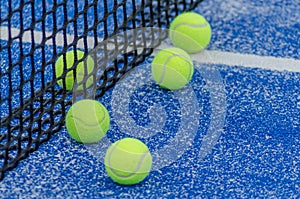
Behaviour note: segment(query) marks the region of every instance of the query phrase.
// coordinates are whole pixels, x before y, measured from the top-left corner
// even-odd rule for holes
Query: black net
[[[167,37],[167,32],[154,28],[167,28],[171,20],[181,12],[193,9],[202,0],[81,0],[43,0],[37,1],[27,0],[17,1],[10,0],[6,2],[2,1],[0,17],[1,39],[0,47],[1,57],[1,91],[0,95],[1,107],[0,156],[0,180],[6,171],[15,167],[20,160],[26,158],[30,152],[37,150],[40,144],[46,141],[64,125],[64,119],[67,108],[72,104],[74,93],[58,86],[56,82],[61,79],[55,75],[55,63],[58,57],[73,49],[80,49],[85,52],[83,59],[90,54],[98,65],[93,71],[94,85],[91,92],[87,89],[75,94],[84,97],[101,97],[107,89],[111,88],[127,72],[136,66],[152,53],[154,47],[158,46],[162,40]],[[74,55],[74,62],[74,69],[80,60]],[[142,27],[155,27],[152,29],[142,29]],[[129,47],[134,46],[131,51]]]

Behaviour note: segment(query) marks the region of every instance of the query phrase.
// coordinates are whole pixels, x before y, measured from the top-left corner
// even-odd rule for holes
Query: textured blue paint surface
[[[0,184],[0,198],[151,198],[295,198],[299,198],[300,192],[299,181],[300,169],[300,73],[281,72],[269,70],[246,68],[239,66],[232,67],[221,65],[205,65],[206,71],[210,73],[218,72],[223,83],[226,99],[226,116],[222,131],[211,151],[203,158],[199,158],[199,148],[203,145],[203,141],[212,122],[211,116],[213,109],[208,83],[201,74],[201,70],[197,69],[190,85],[194,92],[199,109],[197,114],[191,112],[187,117],[199,122],[195,135],[182,155],[169,165],[151,172],[143,183],[135,186],[125,187],[114,184],[106,174],[100,157],[103,152],[91,153],[88,147],[75,142],[68,136],[65,127],[25,160],[21,161],[17,168],[6,173],[6,177]],[[199,12],[205,16],[213,27],[213,37],[208,49],[300,59],[299,46],[299,33],[300,29],[299,14],[300,2],[277,1],[251,2],[244,0],[228,1],[204,1],[198,8]],[[145,137],[141,131],[139,135],[153,153],[166,145],[172,145],[167,141],[175,137],[182,121],[182,104],[176,97],[175,93],[163,91],[150,81],[137,88],[129,98],[130,115],[137,125],[145,126],[151,122],[151,107],[158,104],[166,111],[166,125],[151,137]],[[108,137],[112,142],[127,135],[120,128],[118,118],[113,118]],[[105,104],[112,116],[114,109],[111,103],[114,95],[112,88],[99,100]],[[152,58],[150,57],[141,68],[149,66]],[[188,139],[182,136],[178,142]],[[5,62],[1,62],[1,69],[5,66]],[[203,67],[196,62],[196,67]],[[130,81],[126,85],[130,87]]]
[[[236,1],[224,0],[226,1],[219,0],[214,2],[204,1],[198,8],[199,12],[205,16],[211,24],[212,28],[214,32],[211,44],[210,49],[222,50],[226,51],[262,55],[266,55],[280,57],[290,57],[299,59],[300,50],[299,45],[299,31],[300,27],[299,18],[299,9],[300,5],[298,1],[284,1],[280,0],[270,1],[250,1],[242,0]]]

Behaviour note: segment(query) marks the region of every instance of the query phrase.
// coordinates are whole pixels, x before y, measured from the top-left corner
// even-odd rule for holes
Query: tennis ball
[[[76,76],[77,82],[79,85],[77,89],[78,90],[83,90],[83,85],[85,82],[86,86],[86,87],[90,87],[93,83],[93,76],[90,76],[90,77],[86,79],[87,76],[91,74],[91,73],[94,69],[94,63],[93,58],[89,56],[84,60],[80,61],[74,70],[73,68],[75,60],[75,55],[73,50],[69,51],[65,54],[66,61],[66,65],[67,69],[73,69],[68,72],[67,72],[66,76],[56,82],[62,87],[63,87],[63,81],[65,81],[67,91],[68,90],[72,90],[75,81],[73,72],[76,71]],[[64,71],[64,57],[62,54],[58,59],[55,64],[55,73],[57,78],[61,77],[63,75]],[[76,50],[77,58],[77,60],[81,60],[84,56],[84,52],[79,50]],[[86,73],[85,70],[85,62],[86,60]]]
[[[99,102],[95,100],[91,100],[85,99],[87,100],[81,100],[73,104],[68,111],[66,118],[66,125],[68,132],[73,139],[79,142],[84,143],[94,143],[98,141],[105,135],[108,130],[110,126],[110,117],[108,112],[104,105]]]
[[[159,51],[155,57],[152,62],[152,76],[155,81],[163,88],[171,90],[177,90],[183,88],[191,79],[193,75],[194,71],[194,66],[192,61],[189,55],[184,50],[177,48],[171,47],[173,48],[167,48]]]
[[[200,51],[206,47],[209,43],[211,38],[211,27],[204,17],[196,13],[192,12],[187,12],[177,16],[172,22],[170,26],[169,32],[169,36],[174,46],[182,49],[189,53],[196,53]]]
[[[147,146],[139,140],[134,138],[126,138],[119,140],[112,144],[108,149],[106,153],[105,160],[105,168],[108,174],[114,182],[123,185],[133,185],[138,183],[142,181],[146,178],[150,171],[152,166],[152,157]]]

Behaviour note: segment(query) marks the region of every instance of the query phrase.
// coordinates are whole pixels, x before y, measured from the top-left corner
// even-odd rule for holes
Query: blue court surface
[[[203,15],[212,25],[212,40],[206,50],[192,57],[195,65],[195,73],[189,85],[181,90],[174,92],[164,90],[157,86],[151,78],[150,69],[153,56],[151,56],[99,99],[107,108],[111,116],[111,127],[106,137],[101,142],[91,145],[79,144],[70,138],[65,127],[26,159],[21,161],[15,169],[7,172],[4,179],[0,184],[0,198],[300,198],[300,192],[300,5],[299,1],[268,0],[264,1],[230,0],[220,0],[212,1],[204,0],[195,11]],[[113,142],[124,137],[132,137],[139,138],[147,144],[153,157],[153,167],[149,176],[140,184],[133,186],[120,186],[111,181],[104,169],[103,160],[107,147]],[[6,67],[5,52],[1,52],[1,70]],[[1,14],[5,15],[7,3],[1,0]],[[24,52],[30,52],[30,41],[23,43]],[[7,115],[5,104],[1,104],[1,116]],[[30,70],[30,61],[26,61],[24,70]],[[46,29],[51,30],[51,21],[46,22]],[[18,43],[13,43],[12,47],[17,51],[19,47]],[[46,52],[52,55],[50,47],[45,46]],[[48,70],[50,81],[53,71]],[[8,90],[3,87],[2,97]],[[72,26],[67,31],[72,36]],[[18,29],[18,20],[13,28]],[[37,33],[42,30],[37,24]],[[165,41],[163,45],[170,45],[169,41]],[[38,50],[35,61],[39,61]],[[8,80],[2,79],[2,86]],[[5,39],[1,39],[2,44],[6,43]],[[23,17],[30,24],[30,19]]]

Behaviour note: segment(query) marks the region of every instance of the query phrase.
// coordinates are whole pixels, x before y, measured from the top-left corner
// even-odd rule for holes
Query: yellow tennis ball
[[[151,169],[152,165],[152,157],[147,146],[139,140],[134,138],[126,138],[119,140],[112,144],[108,149],[106,153],[105,160],[105,168],[108,174],[114,182],[123,185],[133,185],[139,183],[145,179],[149,173]]]
[[[76,67],[68,72],[66,74],[63,78],[58,80],[57,82],[62,88],[63,86],[63,81],[65,81],[67,91],[68,90],[72,90],[75,81],[73,72],[76,71],[76,76],[77,82],[79,85],[77,89],[77,90],[81,90],[83,89],[83,85],[85,82],[86,88],[90,87],[93,83],[93,76],[90,74],[93,72],[94,68],[94,62],[91,56],[86,56],[88,57],[84,60],[80,61]],[[57,78],[61,77],[64,73],[64,57],[62,54],[58,59],[55,64],[55,73]],[[67,52],[65,56],[67,69],[71,69],[74,65],[75,59],[74,51],[72,50]],[[76,50],[77,58],[77,60],[81,60],[84,56],[84,52],[79,50]],[[86,62],[86,72],[85,69],[85,60]]]
[[[106,133],[110,127],[110,117],[108,112],[104,105],[99,102],[95,100],[80,100],[72,105],[68,111],[65,121],[66,121],[66,125],[68,132],[73,139],[79,142],[84,143],[94,143],[99,141]]]
[[[200,51],[206,47],[209,43],[211,38],[211,26],[203,16],[194,12],[187,12],[177,16],[172,22],[170,26],[169,33],[170,40],[172,41],[173,45],[184,50],[189,53],[196,53]]]
[[[171,90],[177,90],[183,88],[191,79],[193,75],[194,71],[194,66],[191,57],[184,50],[177,48],[171,47],[173,48],[167,48],[159,51],[155,57],[152,62],[152,76],[155,81],[163,88]]]

